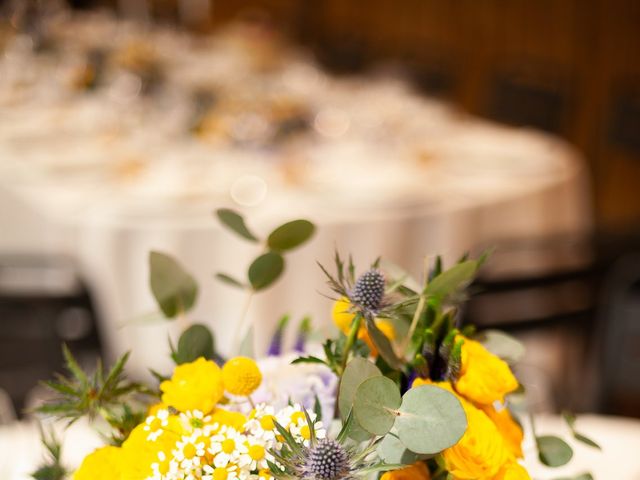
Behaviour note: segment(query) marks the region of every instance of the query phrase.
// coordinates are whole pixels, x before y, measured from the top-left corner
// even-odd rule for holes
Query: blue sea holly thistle
[[[385,288],[385,280],[383,274],[377,268],[371,268],[358,278],[349,296],[350,302],[366,317],[373,317],[378,313],[382,306]]]
[[[276,462],[268,462],[272,474],[276,479],[285,480],[294,479],[317,480],[339,480],[354,479],[368,475],[369,473],[386,470],[392,467],[381,462],[375,452],[378,441],[372,441],[363,449],[346,438],[353,424],[351,419],[347,419],[343,426],[341,431],[335,439],[329,438],[316,438],[314,422],[305,410],[306,421],[313,426],[309,429],[312,433],[309,442],[297,441],[288,430],[276,422],[275,426],[283,440],[283,448],[270,451]]]

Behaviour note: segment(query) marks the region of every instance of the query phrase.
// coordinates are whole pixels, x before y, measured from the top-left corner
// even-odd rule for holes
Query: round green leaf
[[[390,432],[384,436],[377,449],[378,454],[383,461],[388,464],[400,464],[407,465],[412,464],[419,460],[420,456],[412,451],[408,450],[404,444],[400,440],[396,434]]]
[[[306,220],[295,220],[284,224],[275,229],[269,236],[267,242],[270,249],[280,251],[290,250],[299,246],[308,240],[313,234],[315,230],[315,225]]]
[[[465,413],[460,402],[454,395],[442,388],[432,385],[423,385],[407,391],[403,397],[398,416],[395,423],[401,442],[411,451],[422,454],[434,454],[456,444],[465,432],[467,427],[467,421]]]
[[[243,217],[234,211],[229,209],[218,209],[216,212],[218,219],[226,226],[237,234],[250,241],[257,242],[258,238],[253,235],[249,230],[246,225]]]
[[[343,420],[346,419],[353,405],[356,390],[361,383],[369,378],[382,375],[379,369],[371,362],[361,357],[355,357],[347,364],[340,381],[338,403],[340,414]]]
[[[359,425],[368,432],[375,435],[385,435],[393,426],[396,416],[396,411],[401,403],[401,397],[397,384],[392,380],[383,376],[375,376],[364,381],[356,389],[353,408],[355,417]]]
[[[257,291],[264,289],[271,285],[280,275],[284,268],[284,259],[279,253],[273,252],[267,252],[253,261],[248,270],[248,279],[253,289]]]
[[[536,442],[538,447],[540,461],[544,464],[551,467],[559,467],[568,463],[571,459],[573,455],[573,451],[569,445],[561,439],[555,436],[541,436],[536,438]]]
[[[150,274],[150,287],[160,309],[167,318],[172,318],[191,309],[194,305],[198,290],[198,286],[194,278],[187,272],[182,267],[177,261],[170,256],[156,251],[152,251],[149,256]]]
[[[176,363],[181,364],[195,361],[198,357],[203,357],[211,360],[214,356],[214,341],[213,336],[208,327],[196,323],[183,332],[179,339],[177,348],[173,356]]]

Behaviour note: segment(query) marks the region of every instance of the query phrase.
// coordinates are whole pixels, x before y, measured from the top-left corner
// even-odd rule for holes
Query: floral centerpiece
[[[420,284],[405,274],[385,272],[378,260],[359,276],[351,259],[346,262],[336,253],[334,273],[322,266],[333,294],[332,316],[340,334],[316,344],[310,340],[310,318],[301,322],[293,351],[284,351],[282,339],[290,319],[285,315],[276,329],[267,356],[256,358],[251,349],[251,329],[242,318],[237,324],[236,356],[224,359],[214,347],[214,334],[204,325],[190,325],[170,349],[176,365],[172,373],[153,372],[158,382],[151,386],[128,380],[124,373],[126,354],[105,374],[100,364],[91,375],[83,371],[68,350],[64,348],[69,374],[45,383],[58,395],[40,407],[38,411],[72,423],[83,416],[107,429],[105,446],[88,455],[72,476],[74,480],[255,480],[289,479],[338,480],[381,477],[385,480],[518,480],[531,478],[521,463],[523,430],[511,410],[510,398],[523,391],[509,364],[481,342],[490,338],[495,352],[497,342],[514,343],[506,335],[493,332],[478,336],[472,327],[460,325],[458,310],[465,297],[465,290],[487,257],[463,258],[446,270],[439,257],[426,263]],[[270,286],[283,271],[286,253],[310,239],[315,227],[308,221],[298,220],[279,226],[263,241],[251,232],[240,215],[230,210],[217,211],[220,221],[245,239],[262,246],[263,251],[249,266],[246,282],[221,273],[216,276],[233,287],[247,289],[248,298]],[[199,292],[193,277],[172,257],[154,251],[150,256],[150,285],[161,311],[168,319],[185,318]],[[541,461],[550,466],[564,465],[571,457],[571,449],[562,439],[552,436],[534,437]],[[70,475],[60,462],[60,444],[44,434],[50,460],[33,474],[36,479],[60,480]],[[596,446],[591,440],[574,431],[575,437]]]

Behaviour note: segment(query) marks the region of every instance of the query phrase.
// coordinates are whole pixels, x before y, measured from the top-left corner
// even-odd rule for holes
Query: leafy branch
[[[38,413],[51,416],[59,420],[66,420],[68,426],[85,416],[92,420],[97,417],[101,417],[108,421],[118,432],[113,441],[117,442],[119,437],[126,436],[130,430],[131,424],[129,415],[118,414],[124,409],[126,414],[126,403],[135,394],[155,395],[152,391],[142,384],[129,381],[124,377],[124,369],[130,353],[123,354],[105,376],[100,359],[92,376],[88,375],[80,366],[65,344],[63,346],[63,353],[68,376],[57,374],[54,380],[45,381],[44,385],[57,394],[55,398],[36,409]]]

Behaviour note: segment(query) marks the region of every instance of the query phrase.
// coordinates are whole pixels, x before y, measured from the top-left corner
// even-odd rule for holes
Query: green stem
[[[250,307],[254,292],[253,290],[249,290],[241,315],[238,321],[232,345],[233,345],[232,353],[236,354],[239,350],[244,335],[247,328],[246,324],[247,320],[247,315]]]
[[[344,370],[348,361],[349,354],[354,344],[358,334],[363,317],[361,313],[357,313],[353,320],[347,339],[344,350],[341,365],[341,375]]]
[[[418,323],[424,309],[425,304],[426,300],[424,295],[420,295],[418,304],[415,311],[410,328],[401,348],[402,353],[401,357],[405,356],[407,348],[409,347],[411,340],[417,328]]]

